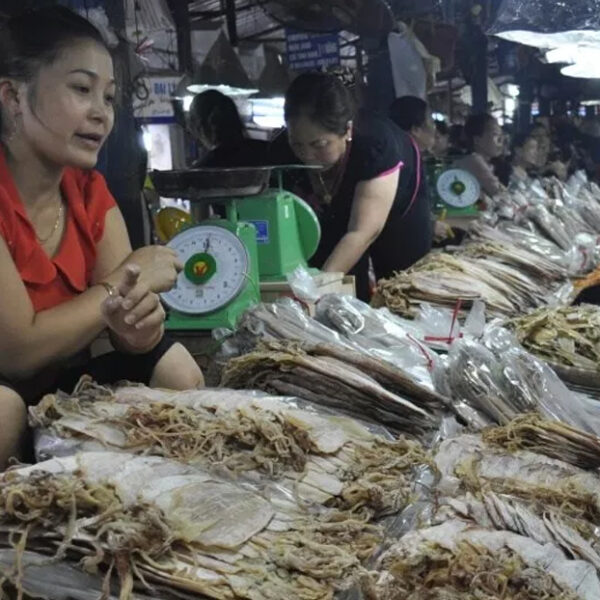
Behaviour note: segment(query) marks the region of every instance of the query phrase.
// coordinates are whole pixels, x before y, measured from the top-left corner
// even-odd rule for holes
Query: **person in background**
[[[445,160],[447,159],[450,146],[450,130],[446,122],[442,121],[436,120],[435,125],[436,130],[435,139],[431,153],[433,157],[439,160]]]
[[[543,174],[548,163],[549,155],[552,149],[552,144],[551,135],[545,120],[536,124],[531,131],[530,136],[537,141],[538,149],[538,154],[536,162],[536,170],[539,175]]]
[[[357,296],[368,302],[371,293],[369,281],[369,258],[373,262],[376,278],[389,277],[396,271],[406,269],[431,249],[431,214],[429,204],[420,184],[421,172],[414,147],[409,138],[387,119],[357,110],[356,103],[351,91],[334,75],[319,73],[307,73],[299,76],[287,91],[284,112],[288,132],[275,140],[272,147],[272,156],[275,162],[282,164],[293,162],[295,158],[308,165],[320,166],[320,170],[297,174],[293,181],[288,180],[288,187],[309,202],[316,210],[321,223],[322,239],[311,265],[325,271],[349,273],[356,276]]]
[[[492,160],[502,155],[504,140],[504,133],[495,118],[488,114],[470,115],[465,125],[465,135],[470,154],[455,161],[455,167],[463,169],[473,174],[478,180],[481,186],[482,192],[491,197],[502,191],[504,187],[493,171]]]
[[[516,184],[530,180],[530,171],[536,168],[539,154],[538,142],[537,139],[529,134],[519,134],[514,138],[512,146],[512,167],[511,182]]]
[[[389,116],[393,122],[409,135],[417,144],[421,153],[430,153],[434,146],[436,139],[436,128],[427,103],[420,98],[412,96],[403,96],[395,100],[392,104],[389,111]]]
[[[163,247],[145,247],[132,252],[123,217],[102,176],[94,169],[100,149],[113,128],[116,87],[112,60],[99,32],[86,20],[63,7],[50,7],[27,12],[6,22],[0,30],[0,279],[3,289],[0,305],[0,469],[23,449],[27,405],[37,402],[44,394],[61,389],[69,393],[82,374],[89,374],[101,384],[126,379],[161,387],[177,389],[193,388],[203,383],[201,370],[183,345],[171,343],[164,335],[165,314],[157,294],[171,289],[182,266],[173,250]],[[88,346],[106,329],[117,351],[91,359]]]
[[[422,188],[420,192],[430,203],[427,185],[427,180],[424,165],[426,155],[430,155],[434,147],[436,140],[437,131],[427,103],[420,98],[412,96],[405,96],[396,99],[391,105],[389,113],[391,120],[410,136],[414,143],[416,152],[421,152],[417,162],[421,165],[420,184]],[[431,219],[434,224],[434,238],[439,239],[444,239],[450,235],[448,228],[444,223],[437,221],[435,216],[431,212]]]
[[[266,155],[268,147],[268,143],[264,141],[251,139],[248,135],[236,105],[232,99],[216,90],[209,90],[195,96],[191,104],[188,118],[190,130],[205,153],[203,157],[193,165],[197,167],[224,168],[261,166],[266,163]]]

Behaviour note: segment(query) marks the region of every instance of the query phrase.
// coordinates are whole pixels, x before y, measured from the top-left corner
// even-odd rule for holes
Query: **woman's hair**
[[[495,119],[491,114],[483,113],[469,116],[465,124],[465,134],[468,141],[471,142],[474,138],[483,136],[489,124],[496,122]]]
[[[426,123],[428,111],[428,105],[423,99],[413,96],[404,96],[394,100],[390,108],[389,113],[390,118],[402,129],[408,132],[417,127],[422,127]]]
[[[195,96],[191,104],[189,115],[192,126],[203,138],[215,146],[238,142],[245,137],[245,128],[235,103],[231,98],[215,90],[209,90]]]
[[[53,6],[27,11],[9,19],[0,26],[0,78],[10,78],[27,83],[33,81],[42,67],[53,62],[64,48],[75,42],[83,40],[92,40],[107,48],[102,35],[89,21],[68,9],[60,6]],[[33,88],[29,102],[34,98]]]
[[[512,152],[514,155],[515,150],[519,148],[523,148],[530,139],[536,139],[531,136],[531,131],[523,133],[520,133],[514,136],[511,145]]]
[[[340,136],[345,134],[356,113],[356,103],[352,94],[335,75],[320,73],[307,73],[299,76],[293,81],[286,94],[284,112],[286,121],[303,116],[309,119],[330,132]]]
[[[61,50],[76,41],[90,39],[106,47],[101,34],[89,21],[68,9],[60,6],[53,6],[25,12],[6,21],[0,28],[0,77],[8,77],[23,81],[31,81],[42,66],[50,64],[56,59]]]

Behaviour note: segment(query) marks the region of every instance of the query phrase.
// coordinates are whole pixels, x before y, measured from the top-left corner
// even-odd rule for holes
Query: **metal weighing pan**
[[[212,200],[220,198],[253,196],[261,193],[267,188],[272,170],[271,167],[239,168],[225,169],[205,168],[167,171],[150,171],[150,177],[155,188],[160,196],[188,199],[192,201]]]
[[[305,165],[272,166],[241,168],[202,168],[179,170],[163,171],[153,170],[149,175],[158,194],[163,197],[181,198],[196,201],[210,200],[252,196],[262,193],[269,185],[272,173],[291,170],[315,170],[321,168]]]

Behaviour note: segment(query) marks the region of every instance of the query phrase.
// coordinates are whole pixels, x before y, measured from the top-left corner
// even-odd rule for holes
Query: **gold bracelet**
[[[104,282],[98,282],[97,286],[98,285],[101,286],[105,289],[108,294],[109,298],[113,298],[118,296],[118,292],[116,288],[112,284],[102,281]]]

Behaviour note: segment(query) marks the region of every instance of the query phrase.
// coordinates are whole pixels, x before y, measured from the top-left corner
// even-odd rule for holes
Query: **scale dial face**
[[[177,252],[185,267],[178,277],[176,286],[167,293],[162,294],[162,298],[169,307],[182,313],[199,315],[213,312],[225,306],[240,294],[247,282],[250,261],[246,247],[236,235],[221,227],[209,225],[199,225],[185,230],[173,238],[167,245]]]
[[[481,190],[479,183],[475,177],[470,173],[461,169],[450,169],[441,174],[437,181],[437,191],[441,199],[447,204],[455,208],[464,208],[474,205],[479,199]]]

